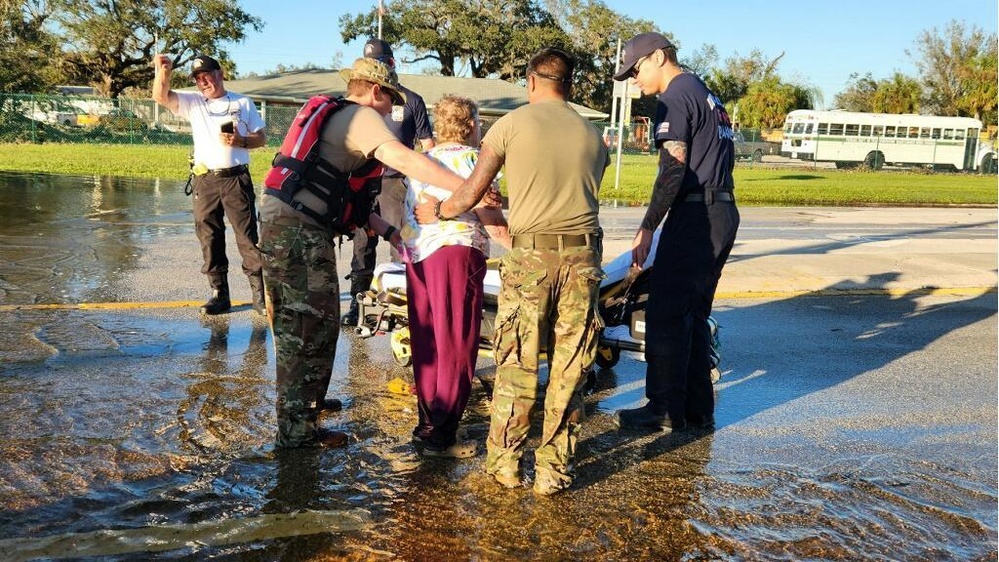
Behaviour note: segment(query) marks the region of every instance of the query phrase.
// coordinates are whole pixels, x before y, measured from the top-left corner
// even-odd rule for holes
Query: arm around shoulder
[[[406,176],[444,189],[452,191],[458,188],[462,181],[460,177],[431,159],[407,147],[397,140],[392,140],[379,145],[374,152],[373,156],[386,165],[397,170]]]

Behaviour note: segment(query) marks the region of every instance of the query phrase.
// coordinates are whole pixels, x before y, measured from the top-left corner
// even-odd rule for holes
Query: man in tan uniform
[[[510,199],[508,220],[514,248],[502,258],[500,269],[502,282],[494,339],[497,368],[485,469],[507,488],[521,485],[520,464],[537,394],[539,354],[545,341],[549,352],[549,377],[544,403],[543,435],[536,451],[534,492],[546,496],[567,488],[572,483],[572,464],[583,403],[582,394],[587,369],[592,365],[602,323],[596,308],[600,282],[604,276],[601,266],[601,232],[598,219],[598,191],[610,156],[596,129],[567,104],[575,61],[560,49],[544,48],[530,59],[527,74],[528,103],[498,120],[485,135],[476,168],[460,189],[444,201],[431,200],[415,209],[420,223],[455,217],[475,205],[505,162]]]

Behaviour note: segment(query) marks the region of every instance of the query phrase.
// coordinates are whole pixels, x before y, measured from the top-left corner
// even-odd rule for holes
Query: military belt
[[[518,234],[513,236],[512,246],[517,248],[532,249],[554,249],[561,250],[566,248],[585,247],[597,247],[598,236],[594,234]]]
[[[277,217],[275,218],[262,219],[259,221],[263,224],[271,224],[279,226],[287,226],[289,227],[304,226],[303,221],[290,217]]]

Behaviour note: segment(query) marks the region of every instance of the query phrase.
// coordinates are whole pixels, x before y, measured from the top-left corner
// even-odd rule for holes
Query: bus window
[[[928,127],[922,127],[920,130],[919,138],[925,139],[930,138],[930,128]]]
[[[793,125],[792,121],[787,121],[785,124],[784,133],[787,134],[791,133]]]
[[[828,124],[826,123],[821,123],[821,121],[818,125],[817,132],[818,135],[824,135],[828,134]]]
[[[896,127],[894,126],[886,126],[884,136],[894,138],[896,135]]]
[[[860,130],[860,136],[863,137],[870,137],[871,135],[871,129],[872,129],[870,125],[861,125]]]
[[[918,138],[919,136],[919,127],[909,127],[908,130],[908,138]]]
[[[884,136],[884,127],[879,125],[875,125],[877,126],[873,126],[872,133],[873,136],[878,137]]]
[[[859,130],[859,125],[855,124],[847,124],[845,127],[845,136],[858,136]]]
[[[932,129],[931,138],[934,139],[940,139],[941,137],[941,129],[939,128],[934,128]]]
[[[829,125],[829,134],[833,136],[842,136],[844,128],[843,124],[835,123]]]
[[[813,133],[814,123],[809,122],[806,126],[805,134],[807,135],[811,135]]]
[[[793,134],[800,135],[800,134],[804,134],[805,130],[805,125],[806,124],[798,122],[800,123],[795,123],[793,127]]]
[[[961,129],[957,129],[956,131],[955,129],[955,140],[964,140],[965,138],[965,130]]]
[[[944,129],[943,132],[943,139],[946,140],[952,140],[954,137],[954,130],[952,129]]]

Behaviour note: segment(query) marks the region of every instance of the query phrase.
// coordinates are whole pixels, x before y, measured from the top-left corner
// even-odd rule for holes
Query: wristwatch
[[[390,242],[393,234],[397,231],[396,227],[390,225],[381,236],[384,241]]]

